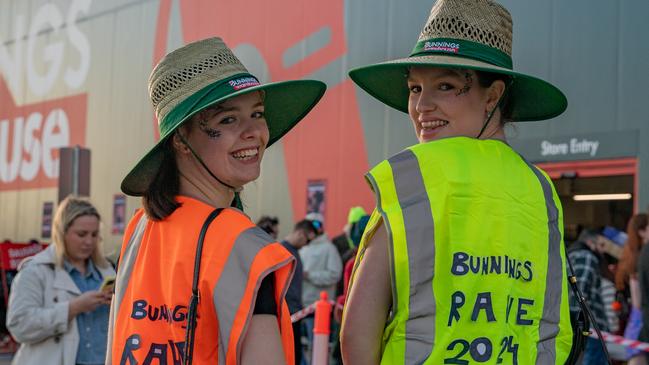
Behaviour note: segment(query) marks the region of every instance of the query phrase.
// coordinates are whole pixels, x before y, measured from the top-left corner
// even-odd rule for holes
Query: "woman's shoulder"
[[[52,261],[44,260],[36,256],[43,254],[42,252],[34,256],[27,258],[20,263],[17,276],[12,283],[12,287],[31,287],[49,285],[55,276],[56,264]]]
[[[100,272],[101,276],[104,278],[117,275],[113,265],[109,260],[105,259],[105,263],[101,263],[104,265],[96,265],[96,269]]]
[[[234,207],[229,207],[222,210],[215,220],[217,224],[228,229],[241,232],[242,234],[248,232],[256,236],[273,241],[275,240],[262,229],[256,225],[252,218],[243,211]]]
[[[148,220],[149,219],[146,214],[144,209],[142,208],[138,208],[135,212],[134,214],[129,221],[127,225],[124,233],[124,237],[130,237],[131,233],[135,230],[135,228],[138,224],[143,218]]]
[[[55,248],[53,243],[44,250],[32,256],[26,258],[21,261],[18,266],[18,270],[19,272],[27,270],[33,271],[34,270],[42,270],[45,268],[53,270],[56,261],[55,254]]]
[[[212,237],[220,240],[224,239],[229,240],[239,240],[260,245],[265,245],[277,241],[254,223],[250,217],[240,210],[235,208],[226,208],[221,211],[209,225],[207,233],[207,237]],[[206,219],[202,219],[200,224],[205,224]]]

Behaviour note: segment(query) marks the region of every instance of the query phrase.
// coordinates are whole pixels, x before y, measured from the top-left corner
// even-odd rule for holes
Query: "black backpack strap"
[[[573,343],[566,365],[571,365],[576,364],[580,354],[582,353],[585,347],[585,343],[590,334],[590,325],[591,323],[596,332],[606,358],[609,365],[612,365],[612,363],[604,340],[600,330],[586,302],[585,298],[579,289],[572,265],[567,254],[566,259],[570,272],[568,275],[568,282],[580,307],[580,311],[574,316],[571,315],[571,319],[573,331]]]
[[[212,221],[222,212],[223,208],[219,208],[211,212],[204,222],[199,235],[196,251],[192,287],[192,293],[189,304],[187,318],[184,357],[183,365],[192,365],[194,341],[196,326],[197,306],[200,300],[200,294],[198,288],[202,251],[204,241],[207,230]]]

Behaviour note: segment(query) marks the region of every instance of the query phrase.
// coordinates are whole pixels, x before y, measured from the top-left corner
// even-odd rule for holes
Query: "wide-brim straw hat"
[[[364,90],[385,104],[403,112],[407,113],[409,92],[407,85],[407,75],[410,67],[435,67],[469,69],[512,76],[509,92],[511,111],[511,120],[516,121],[532,121],[548,119],[560,115],[567,107],[566,97],[558,88],[541,79],[513,71],[513,64],[511,56],[512,42],[512,21],[510,13],[502,6],[490,0],[438,0],[432,8],[429,18],[420,35],[418,41],[409,57],[356,68],[349,72],[351,79]]]
[[[161,139],[136,165],[122,181],[121,188],[124,193],[135,196],[141,196],[146,192],[157,174],[163,159],[163,146],[176,129],[199,111],[233,97],[256,91],[264,91],[264,111],[269,131],[268,147],[278,140],[295,126],[316,104],[325,92],[326,86],[323,82],[312,80],[296,80],[261,84],[244,66],[220,38],[209,38],[186,45],[166,55],[154,68],[149,78],[149,94],[155,110]]]

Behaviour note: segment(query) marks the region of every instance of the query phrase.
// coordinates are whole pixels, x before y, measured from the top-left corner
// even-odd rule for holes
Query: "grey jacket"
[[[12,364],[21,365],[40,365],[45,364],[60,365],[75,365],[79,341],[79,336],[76,319],[69,320],[68,316],[70,300],[80,295],[80,291],[67,272],[63,268],[55,266],[55,245],[50,245],[47,249],[22,263],[20,270],[12,284],[8,308],[6,324],[11,334],[21,345],[14,357]],[[104,268],[96,267],[103,277],[114,276],[115,272],[112,267]]]
[[[339,254],[336,248],[325,233],[317,237],[306,246],[302,247],[299,252],[303,265],[303,272],[306,273],[303,278],[302,297],[303,305],[307,306],[320,299],[320,291],[326,291],[330,300],[335,300],[336,285],[342,274],[342,262]]]

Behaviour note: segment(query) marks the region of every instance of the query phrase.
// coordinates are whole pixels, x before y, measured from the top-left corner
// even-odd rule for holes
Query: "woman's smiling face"
[[[423,143],[442,138],[460,136],[477,137],[480,133],[488,114],[496,105],[500,96],[504,90],[504,83],[496,80],[491,86],[486,88],[481,86],[475,71],[448,68],[428,67],[414,67],[410,69],[407,81],[409,90],[408,112],[414,127],[419,142]],[[504,136],[500,122],[499,113],[495,112],[485,136],[496,137]]]
[[[262,159],[269,137],[269,132],[264,113],[264,104],[261,92],[250,92],[227,100],[198,114],[192,118],[187,138],[189,143],[211,171],[224,182],[232,186],[242,186],[258,178]],[[200,169],[200,165],[193,165]]]

